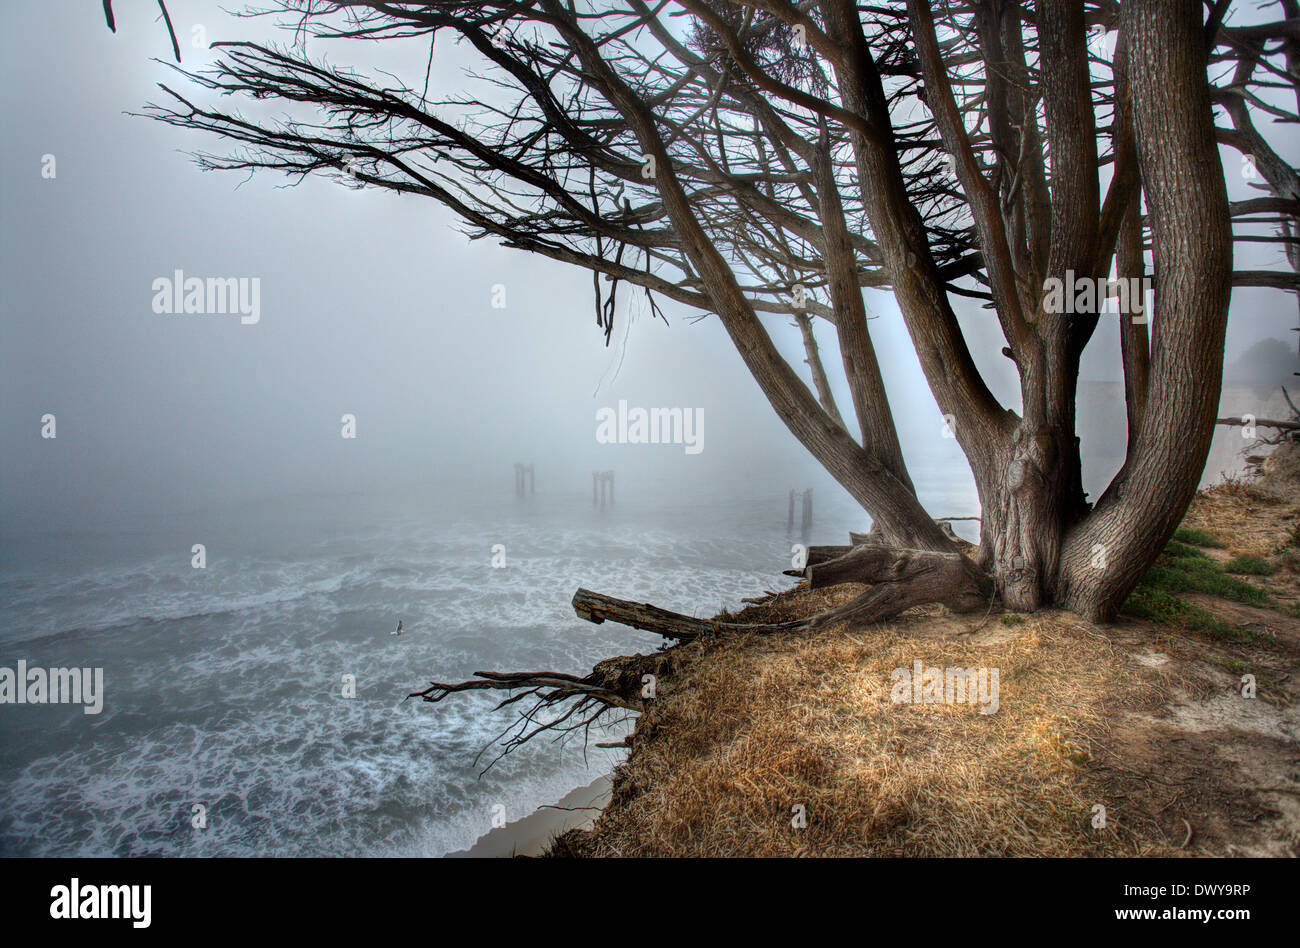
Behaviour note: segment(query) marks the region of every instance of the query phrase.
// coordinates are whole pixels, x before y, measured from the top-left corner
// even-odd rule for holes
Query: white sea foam
[[[496,751],[474,759],[513,718],[512,712],[487,713],[498,697],[471,693],[433,706],[404,697],[433,679],[450,680],[484,668],[550,668],[582,672],[603,657],[659,648],[659,638],[609,623],[593,627],[574,618],[569,600],[579,585],[706,616],[764,588],[783,588],[791,540],[784,532],[784,497],[772,497],[766,517],[744,519],[754,502],[709,506],[666,517],[617,509],[600,514],[579,503],[549,507],[546,501],[441,523],[409,518],[361,524],[332,536],[244,552],[211,543],[207,570],[191,570],[186,557],[145,556],[77,571],[0,575],[0,659],[105,667],[105,711],[93,720],[58,708],[0,708],[0,855],[438,854],[466,848],[490,828],[496,805],[513,821],[593,780],[617,755],[573,743],[530,745],[479,776]],[[833,504],[822,501],[825,541],[866,525],[849,508],[836,523]],[[490,568],[493,543],[506,546],[507,568]],[[344,674],[355,676],[356,698],[340,694]],[[206,829],[192,827],[194,804],[204,806]],[[409,635],[388,635],[400,617]]]

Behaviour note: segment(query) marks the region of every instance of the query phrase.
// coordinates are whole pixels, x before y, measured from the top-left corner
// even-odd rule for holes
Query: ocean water
[[[445,491],[379,496],[305,496],[120,523],[90,532],[0,533],[0,666],[103,668],[105,699],[98,716],[69,705],[0,705],[0,855],[441,855],[468,847],[498,821],[522,818],[609,771],[622,753],[590,746],[625,734],[631,721],[559,744],[544,736],[485,769],[496,755],[494,740],[516,718],[511,709],[490,712],[504,692],[459,694],[433,705],[405,696],[432,681],[462,680],[478,670],[551,670],[585,675],[600,658],[656,650],[663,640],[613,623],[595,625],[576,619],[569,602],[578,586],[703,617],[741,606],[740,598],[787,587],[792,543],[842,543],[871,522],[828,478],[815,479],[815,519],[810,535],[786,532],[787,490],[756,490],[718,489],[707,495],[662,484],[620,484],[617,505],[595,510],[586,488],[515,499],[507,488],[458,497]],[[1085,484],[1095,497],[1122,461],[1122,387],[1106,383],[1090,394],[1088,408],[1104,435],[1085,462]],[[912,464],[913,479],[928,509],[957,517],[979,513],[970,475],[948,456]],[[1235,429],[1219,430],[1203,483],[1240,466],[1243,442]],[[191,567],[192,544],[206,544],[206,569]],[[206,809],[206,828],[192,826],[195,803]],[[495,544],[505,547],[505,567],[491,567]],[[977,525],[959,521],[956,531],[975,540]],[[354,676],[356,697],[343,697],[344,675]],[[408,635],[389,635],[400,618]]]
[[[816,490],[816,521],[809,537],[787,534],[785,492],[745,497],[628,496],[600,511],[586,491],[472,501],[433,494],[423,497],[303,497],[233,509],[207,510],[83,534],[5,536],[0,551],[0,666],[103,668],[105,708],[96,716],[70,705],[0,706],[0,855],[439,855],[468,847],[498,819],[515,820],[608,772],[622,752],[542,737],[483,771],[494,756],[493,739],[515,719],[511,709],[488,712],[504,693],[459,694],[434,705],[404,696],[434,680],[461,680],[477,670],[552,670],[584,675],[602,657],[657,650],[662,639],[611,623],[594,625],[575,618],[569,600],[579,586],[696,615],[711,615],[765,589],[783,589],[793,542],[846,542],[846,532],[869,523],[848,497],[828,487]],[[617,740],[632,724],[626,720],[590,740]],[[191,545],[206,545],[206,569],[191,567]],[[491,567],[494,544],[504,545],[506,566]],[[355,675],[356,697],[343,697],[343,675]],[[206,828],[192,826],[195,803],[206,808]],[[974,497],[953,496],[953,503],[970,507]],[[408,634],[389,635],[400,618]]]

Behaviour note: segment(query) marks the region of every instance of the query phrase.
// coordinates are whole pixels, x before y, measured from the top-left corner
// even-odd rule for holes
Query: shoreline
[[[605,774],[586,785],[572,790],[555,804],[542,806],[528,815],[491,830],[479,838],[469,849],[447,853],[443,858],[483,858],[538,857],[543,855],[555,837],[572,829],[590,829],[610,799],[612,775]]]

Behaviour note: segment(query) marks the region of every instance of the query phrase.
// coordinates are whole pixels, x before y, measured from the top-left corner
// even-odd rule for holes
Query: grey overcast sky
[[[535,461],[548,476],[580,489],[592,469],[613,466],[594,438],[596,409],[625,398],[633,405],[703,408],[705,452],[694,457],[666,448],[622,459],[644,478],[689,485],[730,479],[780,489],[816,467],[768,407],[716,319],[692,323],[681,307],[666,306],[671,326],[652,320],[642,306],[622,307],[609,349],[595,325],[588,273],[462,236],[450,214],[431,201],[348,189],[325,179],[285,188],[283,178],[199,172],[188,153],[225,150],[223,143],[126,114],[160,98],[155,82],[183,82],[165,64],[170,45],[152,0],[118,0],[115,36],[92,0],[20,3],[4,2],[0,223],[3,316],[0,335],[0,512],[6,525],[103,523],[150,510],[182,510],[298,492],[385,490],[414,484],[509,483],[512,461]],[[956,445],[936,438],[942,426],[891,298],[871,293],[872,328],[907,451],[936,462],[957,462]],[[152,312],[152,282],[179,269],[188,276],[260,278],[261,322],[242,326],[237,316],[166,316]],[[168,0],[188,68],[211,60],[195,40],[269,38],[271,22],[235,19],[211,1]],[[1295,345],[1296,303],[1278,292],[1248,291],[1234,296],[1228,359],[1267,337]],[[322,43],[334,64],[386,65],[413,86],[423,81],[419,50]],[[1014,408],[1015,388],[991,316],[976,312],[963,317],[979,361],[995,376],[994,389]],[[1117,332],[1106,325],[1087,352],[1086,376],[1118,379]],[[430,90],[445,94],[461,88],[457,47],[440,45]],[[792,363],[803,368],[798,332],[776,316],[766,322]],[[343,412],[358,416],[357,442],[338,436]],[[56,414],[58,439],[40,439],[40,417]],[[506,309],[491,308],[492,285],[506,286]],[[1270,265],[1279,252],[1255,250],[1250,265]],[[46,154],[56,160],[56,178],[41,177]],[[833,335],[820,332],[830,362],[836,362]],[[1296,132],[1283,139],[1295,154]]]

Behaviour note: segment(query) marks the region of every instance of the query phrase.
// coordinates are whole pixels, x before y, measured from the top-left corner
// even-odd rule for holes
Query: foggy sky
[[[540,483],[583,489],[593,469],[617,467],[621,476],[690,487],[731,482],[781,491],[820,470],[769,408],[715,317],[692,324],[682,306],[664,304],[671,326],[653,319],[627,286],[609,348],[596,326],[589,273],[461,235],[453,215],[432,201],[312,179],[295,188],[271,174],[200,173],[188,153],[228,150],[223,142],[126,114],[162,97],[153,84],[187,85],[163,63],[170,45],[153,3],[119,2],[117,34],[108,32],[96,3],[6,4],[0,181],[3,308],[0,348],[0,516],[5,528],[106,523],[146,511],[189,510],[301,492],[348,492],[472,485],[509,495],[513,461],[537,462]],[[870,292],[871,328],[908,456],[943,465],[960,461],[955,442],[938,437],[943,426],[891,297]],[[633,405],[702,408],[705,451],[688,457],[678,445],[631,449],[596,444],[595,412],[623,398]],[[156,315],[152,282],[179,269],[188,276],[261,278],[261,316],[257,325],[241,325],[238,316]],[[1275,291],[1236,291],[1227,347],[1229,361],[1264,337],[1295,346],[1296,301]],[[189,45],[195,23],[205,27],[208,40],[268,38],[270,22],[233,19],[209,1],[169,0],[187,68],[210,61],[211,53]],[[1018,408],[1015,382],[993,314],[975,310],[962,316],[978,360],[1004,404]],[[398,75],[418,87],[425,63],[400,50],[332,44],[330,59],[359,66],[389,54]],[[1085,357],[1085,377],[1119,379],[1118,334],[1112,321],[1100,328]],[[457,48],[440,44],[430,92],[462,89]],[[799,334],[784,317],[763,317],[784,353],[806,378]],[[831,328],[817,329],[842,410],[851,411]],[[1281,251],[1238,248],[1238,267],[1274,265]],[[40,417],[57,415],[58,439],[40,439]],[[358,439],[339,437],[344,412],[357,415]],[[491,287],[505,284],[507,308],[491,308]],[[42,155],[57,160],[57,178],[41,178]],[[1251,194],[1235,182],[1229,166],[1234,199]]]

